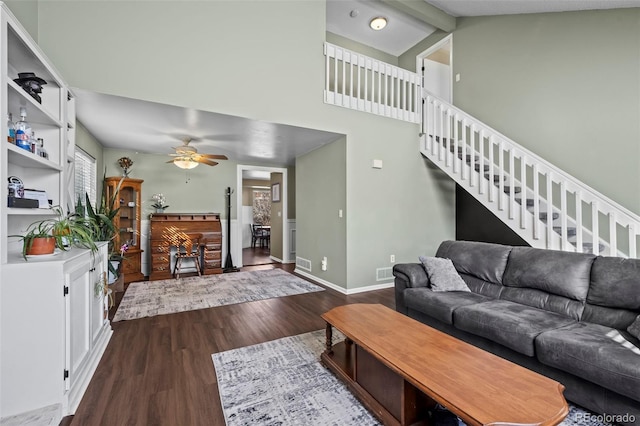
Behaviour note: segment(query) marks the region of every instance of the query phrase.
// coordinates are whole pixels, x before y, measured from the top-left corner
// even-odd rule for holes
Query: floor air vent
[[[311,272],[311,266],[312,268],[311,261],[300,257],[296,257],[296,267],[302,269],[306,271]]]
[[[392,267],[385,267],[383,268],[377,268],[376,271],[376,281],[386,281],[391,280],[394,278],[392,270]]]

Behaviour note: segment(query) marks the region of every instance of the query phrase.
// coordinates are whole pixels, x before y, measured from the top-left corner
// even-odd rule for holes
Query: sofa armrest
[[[406,263],[402,264],[398,264],[393,267],[393,274],[395,277],[395,292],[396,310],[404,314],[408,314],[404,299],[404,290],[408,288],[424,287],[428,287],[429,281],[427,274],[421,264],[417,263]]]

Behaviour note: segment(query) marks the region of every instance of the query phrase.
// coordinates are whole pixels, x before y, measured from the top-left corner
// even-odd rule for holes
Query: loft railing
[[[421,120],[421,80],[417,74],[372,58],[326,42],[324,48],[326,67],[324,98],[325,103],[376,114],[419,124]]]
[[[640,228],[640,217],[476,119],[424,90],[425,103],[423,110],[421,152],[444,170],[458,183],[533,246],[567,251],[588,252],[614,256],[637,257],[637,239]]]

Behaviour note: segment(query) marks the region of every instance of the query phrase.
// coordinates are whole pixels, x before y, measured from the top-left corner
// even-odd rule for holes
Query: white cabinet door
[[[67,341],[67,347],[69,358],[69,379],[68,386],[73,388],[77,375],[81,371],[89,353],[91,347],[90,322],[90,301],[93,299],[91,279],[91,273],[87,255],[82,257],[82,261],[70,263],[69,267],[65,269],[65,281],[69,289],[69,310],[68,315],[69,335]]]

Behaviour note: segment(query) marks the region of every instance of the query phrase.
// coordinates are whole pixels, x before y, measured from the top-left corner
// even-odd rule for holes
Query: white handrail
[[[329,43],[324,42],[325,64],[325,79],[324,102],[330,104],[384,116],[414,123],[421,123],[422,92],[420,75]]]
[[[512,228],[533,245],[571,251],[587,251],[615,256],[637,257],[636,240],[640,226],[640,217],[482,122],[454,106],[424,90],[422,152],[457,181],[505,222],[513,222]],[[461,167],[447,159],[451,154],[462,157]],[[519,199],[515,191],[518,184],[522,190]],[[576,228],[575,235],[570,235],[569,228]],[[505,184],[509,186],[509,191],[505,191]],[[553,226],[555,216],[558,225]]]

